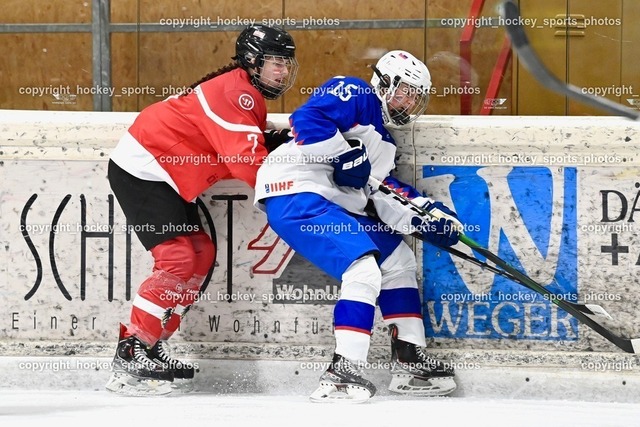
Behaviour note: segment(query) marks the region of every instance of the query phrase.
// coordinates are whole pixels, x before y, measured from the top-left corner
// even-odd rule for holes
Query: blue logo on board
[[[454,209],[465,226],[465,234],[556,294],[570,301],[577,302],[577,259],[576,168],[482,166],[429,166],[423,168],[424,182],[420,186]],[[543,296],[492,272],[425,244],[423,254],[424,300],[424,319],[427,336],[440,337],[498,339],[573,340],[578,339],[578,322]],[[463,244],[458,244],[455,248],[484,260]]]

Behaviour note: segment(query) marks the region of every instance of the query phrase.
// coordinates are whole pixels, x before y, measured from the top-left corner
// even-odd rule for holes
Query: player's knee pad
[[[194,275],[206,276],[213,265],[216,255],[216,248],[210,236],[203,231],[202,231],[189,235],[195,253],[196,259],[194,271]]]
[[[389,289],[398,287],[409,288],[417,288],[417,265],[414,253],[406,243],[402,242],[384,261],[380,267],[382,275],[382,289]]]
[[[189,236],[178,236],[153,247],[151,250],[154,260],[154,269],[168,272],[180,278],[185,281],[189,280],[194,274],[196,266],[197,258],[195,250]]]
[[[382,274],[373,255],[366,255],[352,263],[342,275],[342,283],[340,299],[343,299],[367,303],[375,306],[381,287]]]

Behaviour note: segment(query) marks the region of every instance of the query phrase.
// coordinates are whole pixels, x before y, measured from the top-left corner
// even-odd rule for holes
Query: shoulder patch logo
[[[255,104],[254,100],[251,95],[247,94],[241,94],[238,100],[240,107],[246,110],[252,110]]]

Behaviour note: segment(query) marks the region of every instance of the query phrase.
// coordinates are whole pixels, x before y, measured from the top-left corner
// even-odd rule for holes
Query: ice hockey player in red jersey
[[[181,318],[197,299],[203,281],[214,264],[216,249],[212,239],[203,229],[195,203],[199,195],[220,180],[236,178],[254,188],[257,172],[271,145],[287,137],[287,130],[267,130],[265,99],[276,99],[293,85],[298,67],[293,38],[283,29],[255,24],[243,30],[236,41],[236,54],[233,62],[209,74],[191,86],[189,90],[143,109],[111,154],[108,169],[108,180],[129,225],[153,257],[154,263],[152,272],[140,286],[134,299],[129,324],[121,324],[112,375],[106,386],[109,391],[131,395],[166,394],[172,391],[173,379],[189,379],[194,377],[194,367],[169,356],[166,340],[178,329]]]

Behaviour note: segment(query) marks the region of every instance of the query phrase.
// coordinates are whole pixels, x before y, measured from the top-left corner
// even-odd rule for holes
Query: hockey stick
[[[464,234],[459,232],[459,240],[464,244],[490,261],[509,275],[516,279],[514,281],[540,294],[560,308],[577,319],[626,352],[633,353],[640,353],[640,338],[632,339],[620,337],[590,317],[590,315],[612,318],[603,308],[594,304],[580,304],[567,301],[550,292],[542,285],[527,276]],[[419,215],[425,217],[433,215],[373,177],[369,177],[369,185],[390,196],[402,204],[407,206]]]
[[[620,116],[635,120],[640,120],[640,113],[603,97],[599,97],[586,93],[583,89],[571,84],[567,84],[561,81],[548,70],[531,47],[527,36],[521,24],[522,20],[518,7],[514,2],[509,0],[501,4],[501,14],[505,21],[506,30],[519,59],[527,70],[544,86],[551,90],[598,109]]]
[[[549,291],[543,286],[529,278],[535,285],[533,286],[521,277],[514,275],[512,271],[517,271],[515,268],[510,266],[510,271],[504,271],[508,269],[499,269],[465,253],[453,248],[434,245],[443,250],[483,268],[489,269],[491,271],[526,287],[543,295],[553,303],[552,299],[559,299],[556,295]],[[424,216],[434,217],[431,213],[414,203],[409,199],[401,195],[375,178],[370,177],[370,184],[374,187],[398,201],[402,204],[407,205],[420,216]],[[613,319],[602,307],[596,304],[583,304],[568,302],[567,303],[573,305],[578,310],[586,314],[603,317],[609,319]],[[460,240],[466,245],[480,253],[476,248],[485,249],[475,242],[468,237],[459,232]],[[412,236],[432,244],[426,240],[422,234],[413,232]],[[494,264],[499,265],[493,259]]]
[[[444,247],[435,245],[440,249],[460,258],[508,279],[539,293],[541,293],[537,289],[533,288],[527,283],[507,271],[500,269],[467,254],[452,247]],[[605,309],[598,305],[594,304],[588,304],[574,303],[570,302],[576,309],[586,314],[597,316],[612,320],[612,317],[607,313]],[[413,233],[412,236],[420,240],[424,241],[433,245],[433,243],[429,242],[421,233]],[[547,293],[546,298],[550,301],[553,294],[542,287]]]
[[[439,249],[451,254],[455,256],[478,266],[482,269],[485,269],[508,279],[524,286],[528,286],[522,282],[517,278],[505,271],[497,268],[491,265],[452,247],[445,247],[436,245]],[[421,234],[416,232],[411,234],[414,237],[425,242],[429,243],[433,245],[434,244],[430,242]],[[593,313],[596,314],[602,315],[602,313]]]

